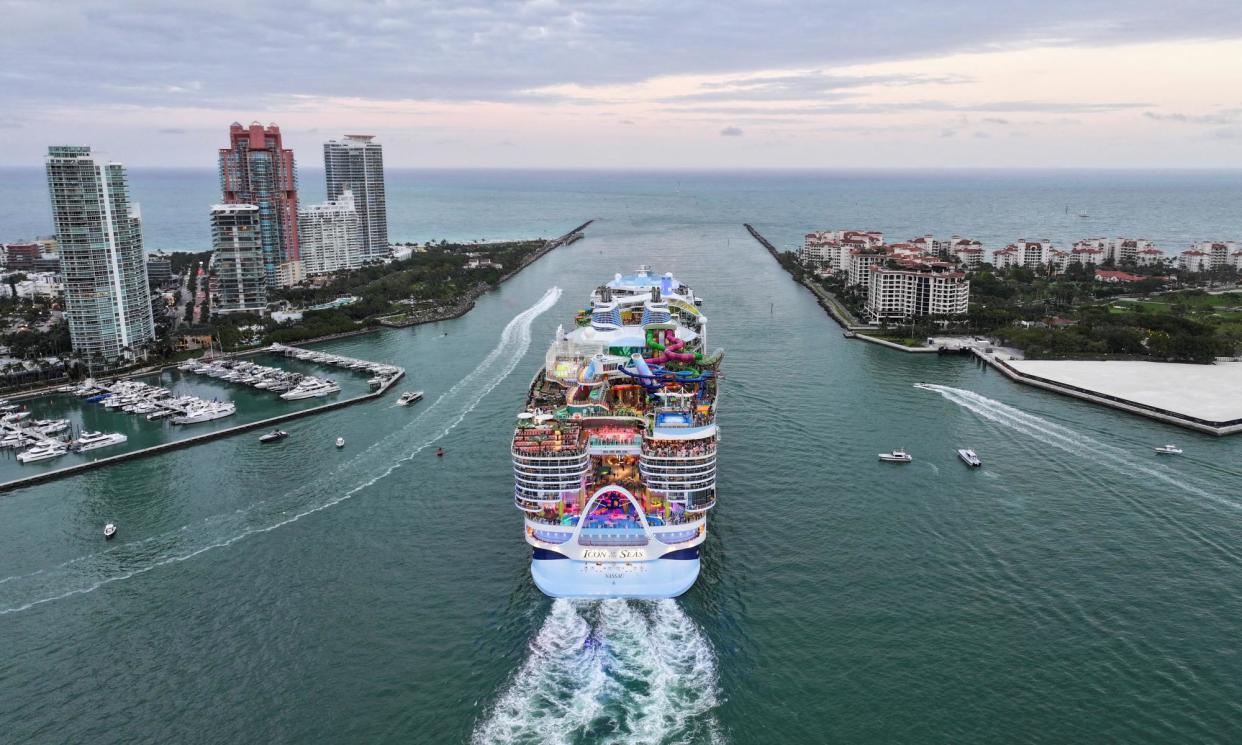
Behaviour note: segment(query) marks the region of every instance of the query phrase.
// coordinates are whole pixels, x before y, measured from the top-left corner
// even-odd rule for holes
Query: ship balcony
[[[644,482],[648,489],[656,491],[684,491],[712,487],[716,481],[714,469],[709,473],[690,476],[675,476],[648,474],[644,474]]]
[[[675,466],[663,464],[655,465],[640,461],[639,468],[642,475],[646,478],[680,478],[714,474],[716,466],[714,461],[704,463],[686,464]]]
[[[577,444],[554,446],[550,445],[536,447],[525,444],[512,446],[511,453],[515,463],[519,461],[534,464],[562,461],[575,462],[585,459],[586,455],[586,448]]]
[[[584,528],[579,535],[578,541],[580,545],[601,546],[648,546],[649,540],[646,534],[640,530],[628,529]]]
[[[585,475],[589,470],[589,463],[584,462],[565,465],[561,464],[548,466],[532,466],[525,464],[514,463],[514,473],[519,476],[529,478],[552,477],[566,477],[577,478]]]
[[[666,545],[675,545],[692,541],[701,535],[702,528],[700,526],[690,529],[686,529],[674,531],[665,531],[653,534],[657,541]]]

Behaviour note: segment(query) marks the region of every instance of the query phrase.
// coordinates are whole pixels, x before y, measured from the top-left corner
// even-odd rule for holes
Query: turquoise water
[[[747,220],[783,244],[809,226],[875,226],[902,237],[929,230],[1005,236],[1043,224],[1054,237],[1079,227],[1062,213],[1066,204],[1152,237],[1239,235],[1239,182],[1219,175],[1038,177],[963,176],[951,189],[927,174],[864,177],[851,191],[840,173],[818,183],[804,175],[507,175],[457,174],[434,200],[409,204],[409,225],[434,212],[438,232],[469,235],[475,213],[491,232],[509,214],[526,213],[524,230],[543,219],[548,234],[596,216],[586,240],[553,251],[455,321],[340,340],[323,349],[403,365],[428,399],[407,410],[384,400],[300,420],[285,443],[263,447],[244,435],[0,496],[0,730],[10,742],[902,742],[1233,742],[1242,738],[1242,664],[1235,650],[1242,631],[1242,497],[1238,497],[1240,440],[1204,436],[1012,384],[965,359],[909,355],[843,339],[838,328],[740,227]],[[644,262],[678,274],[705,299],[712,345],[728,349],[721,407],[720,490],[698,584],[676,601],[577,603],[544,599],[528,579],[529,555],[510,496],[509,424],[550,339],[599,281]],[[909,466],[879,464],[876,454],[898,446],[915,454]],[[971,471],[956,460],[955,447],[974,447],[986,465]],[[1186,449],[1182,458],[1157,459],[1149,448],[1172,440]],[[107,519],[122,526],[118,539],[105,545],[98,532]]]

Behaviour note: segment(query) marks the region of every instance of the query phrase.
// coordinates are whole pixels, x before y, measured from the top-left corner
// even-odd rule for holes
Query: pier
[[[0,483],[0,493],[30,485],[55,480],[126,461],[184,448],[245,432],[265,428],[288,421],[377,399],[385,395],[405,374],[405,368],[390,365],[396,373],[385,378],[376,390],[347,399],[330,402],[314,407],[293,411],[238,425],[107,457],[15,479]]]

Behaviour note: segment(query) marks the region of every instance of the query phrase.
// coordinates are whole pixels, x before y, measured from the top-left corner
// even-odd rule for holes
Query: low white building
[[[1202,241],[1193,245],[1191,250],[1197,251],[1207,254],[1210,269],[1218,269],[1229,266],[1235,266],[1232,262],[1232,255],[1236,249],[1235,243],[1226,241]]]
[[[992,264],[998,270],[1004,270],[1015,267],[1022,266],[1022,255],[1016,246],[1011,245],[1001,249],[997,249],[992,252]]]
[[[0,276],[0,297],[12,297],[15,288],[17,298],[28,300],[41,299],[52,300],[64,294],[64,286],[58,274],[51,272],[15,272]],[[14,274],[24,275],[24,279],[11,286],[7,279]]]
[[[307,277],[360,267],[365,257],[361,221],[355,207],[352,193],[346,189],[340,198],[298,209],[298,229],[302,268]]]
[[[851,251],[881,247],[883,243],[883,233],[876,231],[859,231],[843,230],[841,231],[818,231],[806,234],[799,254],[800,262],[813,269],[826,270],[830,273],[848,271]]]
[[[1183,271],[1194,273],[1210,271],[1212,267],[1212,257],[1210,253],[1193,248],[1181,253],[1178,257],[1178,268]]]

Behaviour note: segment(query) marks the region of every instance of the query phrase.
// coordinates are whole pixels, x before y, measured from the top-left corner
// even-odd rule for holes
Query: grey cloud
[[[975,131],[972,136],[976,139],[988,139],[992,136],[988,133],[983,131]]]
[[[957,135],[957,131],[950,129],[945,129],[940,132],[939,137],[942,138],[951,138]]]
[[[1001,101],[964,104],[933,100],[922,100],[898,103],[846,103],[801,106],[794,108],[781,108],[717,105],[703,106],[685,106],[663,109],[668,112],[685,112],[744,115],[749,114],[796,116],[875,114],[910,112],[938,112],[971,113],[995,112],[1008,113],[1100,113],[1129,110],[1147,107],[1152,104],[1139,102],[1093,103],[1038,101]]]
[[[745,135],[742,129],[735,126],[730,126],[720,130],[720,135],[728,137],[739,137]]]
[[[98,0],[5,3],[6,64],[0,102],[7,110],[62,105],[213,106],[232,110],[277,110],[299,94],[315,102],[327,97],[358,97],[378,100],[563,101],[533,90],[556,84],[598,85],[633,82],[664,74],[730,75],[757,69],[805,68],[908,59],[953,52],[1012,48],[1053,39],[1064,45],[1100,45],[1174,39],[1220,39],[1242,37],[1242,4],[1232,0],[1197,0],[1192,9],[1166,0],[1052,0],[1006,4],[1003,14],[984,0],[893,0],[881,12],[852,0],[743,0],[723,6],[701,0],[678,3],[637,3],[630,0],[591,0],[575,3],[468,0],[455,4],[421,0],[358,2],[134,0],[120,4]],[[825,75],[819,80],[758,81],[699,93],[768,100],[773,96],[844,94],[856,87],[850,80]]]
[[[188,130],[184,128],[161,128],[156,131],[160,134],[173,135],[180,135],[188,133]]]
[[[849,90],[873,86],[908,86],[935,83],[968,83],[969,78],[958,76],[891,75],[851,76],[828,74],[819,70],[807,73],[778,76],[758,76],[702,83],[699,91],[664,99],[668,103],[687,101],[764,101],[826,99],[841,99],[854,95]]]
[[[1008,119],[997,117],[985,117],[981,120],[985,123],[993,124],[1002,126],[1006,126],[1011,123]]]
[[[1165,121],[1189,124],[1219,126],[1232,124],[1242,119],[1242,109],[1225,109],[1214,113],[1194,115],[1176,112],[1166,113],[1151,111],[1143,111],[1143,116],[1149,119],[1157,121]]]

